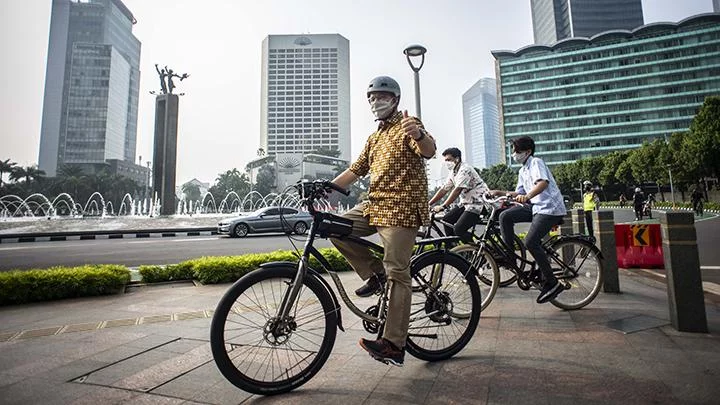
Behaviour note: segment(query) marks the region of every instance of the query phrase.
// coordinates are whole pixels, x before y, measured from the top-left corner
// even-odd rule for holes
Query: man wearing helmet
[[[585,218],[587,232],[589,236],[594,238],[593,226],[592,217],[592,212],[599,207],[599,199],[593,188],[591,181],[584,181],[583,185],[584,187],[583,202],[583,206]]]
[[[643,193],[640,187],[636,187],[633,197],[633,203],[636,217],[636,221],[642,220],[643,214],[643,206],[645,198]]]
[[[371,81],[367,90],[367,97],[371,111],[378,122],[378,128],[368,139],[363,150],[355,162],[332,181],[339,186],[346,188],[359,179],[370,173],[370,184],[367,199],[343,215],[353,221],[353,235],[363,237],[378,233],[384,245],[384,256],[382,260],[374,257],[368,248],[344,239],[330,239],[366,283],[354,292],[358,295],[366,298],[381,291],[386,279],[389,284],[389,299],[386,322],[382,338],[377,340],[360,339],[360,346],[377,360],[399,366],[404,363],[404,347],[408,332],[411,298],[412,291],[409,264],[418,229],[429,222],[429,215],[426,204],[428,191],[425,160],[434,156],[436,148],[434,139],[425,129],[420,120],[397,110],[401,94],[399,84],[390,77],[380,76]]]

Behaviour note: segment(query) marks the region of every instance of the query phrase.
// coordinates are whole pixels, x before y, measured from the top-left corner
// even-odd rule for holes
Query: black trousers
[[[443,219],[446,222],[453,224],[452,228],[446,225],[444,226],[446,235],[451,236],[458,236],[463,242],[468,243],[472,241],[472,237],[469,231],[470,229],[480,222],[480,217],[477,213],[465,211],[464,207],[454,207],[446,213]]]
[[[587,233],[590,236],[594,236],[593,227],[592,215],[592,211],[584,211],[586,225]]]

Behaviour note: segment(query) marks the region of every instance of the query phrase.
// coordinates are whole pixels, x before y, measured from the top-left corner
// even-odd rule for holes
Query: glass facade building
[[[503,143],[520,136],[530,136],[536,141],[537,152],[549,164],[567,163],[583,158],[636,148],[648,141],[688,129],[693,117],[707,96],[720,94],[720,13],[709,13],[690,17],[678,23],[656,23],[643,26],[631,31],[608,31],[590,39],[577,38],[561,41],[552,46],[532,45],[516,51],[492,51],[496,61]]]
[[[338,34],[316,34],[312,35],[271,35],[265,38],[262,44],[261,131],[261,146],[269,155],[295,154],[288,158],[299,165],[301,154],[322,149],[339,150],[341,159],[350,160],[350,113],[349,40]]]
[[[644,24],[641,0],[531,0],[531,11],[533,24],[534,42],[538,44],[550,45],[560,40],[572,37],[589,37],[608,30],[621,29],[631,30]]]
[[[497,95],[496,80],[491,78],[483,78],[478,81],[467,91],[462,95],[464,136],[464,160],[473,166],[482,169],[505,161],[501,141],[497,101]]]
[[[141,43],[132,35],[132,27],[135,22],[133,15],[120,0],[87,0],[82,2],[67,0],[53,0],[39,158],[39,167],[52,177],[63,164],[79,164],[91,172],[111,158],[131,162],[135,159],[136,145],[140,70],[139,65]]]

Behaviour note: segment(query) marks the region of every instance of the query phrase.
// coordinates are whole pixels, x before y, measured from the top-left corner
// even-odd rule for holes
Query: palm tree
[[[38,180],[45,175],[44,171],[39,169],[35,166],[30,166],[24,167],[16,166],[12,171],[9,176],[11,180],[17,181],[24,180],[25,183],[28,184],[34,180]]]
[[[11,173],[13,169],[17,164],[15,162],[11,162],[10,159],[7,159],[3,161],[0,161],[0,188],[2,188],[3,184],[3,177],[5,173]]]
[[[78,165],[67,164],[62,166],[58,169],[59,184],[63,189],[62,191],[70,193],[74,199],[78,200],[82,199],[79,193],[79,188],[86,183],[87,178],[84,174],[82,167]]]

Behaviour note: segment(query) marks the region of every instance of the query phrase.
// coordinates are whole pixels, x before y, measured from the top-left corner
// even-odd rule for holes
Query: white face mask
[[[526,152],[517,153],[519,152],[513,152],[512,155],[513,160],[517,163],[524,164],[528,157],[529,157],[530,153],[529,151],[524,151]]]
[[[456,165],[456,162],[452,161],[446,161],[444,162],[446,166],[449,171],[453,171]]]
[[[371,110],[377,119],[384,119],[388,117],[393,111],[395,102],[394,103],[394,99],[387,100],[383,99],[374,99],[370,103]]]

